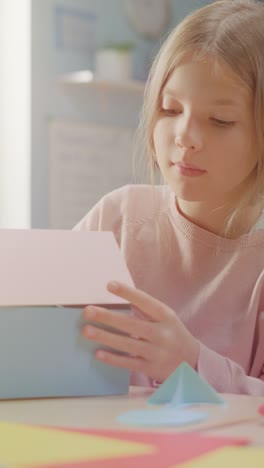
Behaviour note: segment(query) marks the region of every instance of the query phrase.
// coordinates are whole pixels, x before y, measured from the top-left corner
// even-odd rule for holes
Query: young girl
[[[128,265],[137,289],[114,283],[108,285],[109,291],[130,301],[136,311],[133,316],[125,316],[97,307],[85,307],[84,317],[96,323],[108,325],[126,334],[117,334],[87,325],[83,327],[83,335],[101,344],[112,347],[117,352],[97,351],[97,360],[132,370],[132,384],[152,385],[162,382],[184,361],[197,370],[200,376],[220,392],[264,395],[264,231],[261,227],[264,195],[264,6],[257,1],[241,0],[215,2],[191,14],[172,32],[154,62],[147,85],[141,125],[150,165],[153,170],[160,170],[166,184],[158,186],[137,185],[124,187],[105,196],[79,224],[78,229],[113,231]]]

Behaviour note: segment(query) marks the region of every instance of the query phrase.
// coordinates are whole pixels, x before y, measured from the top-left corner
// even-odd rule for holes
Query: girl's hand
[[[128,353],[124,355],[99,349],[96,353],[97,359],[111,365],[126,368],[132,371],[140,372],[157,381],[162,382],[185,360],[191,367],[196,368],[198,359],[199,349],[198,341],[194,338],[178,318],[173,310],[161,302],[141,290],[129,287],[123,284],[113,282],[108,284],[107,288],[110,292],[127,300],[133,306],[140,311],[141,316],[145,315],[146,319],[118,313],[101,307],[93,306],[84,307],[83,318],[89,320],[115,328],[117,333],[106,331],[90,325],[84,325],[82,332],[85,337],[102,344],[110,347],[119,352]],[[128,334],[130,336],[119,335],[118,331]]]

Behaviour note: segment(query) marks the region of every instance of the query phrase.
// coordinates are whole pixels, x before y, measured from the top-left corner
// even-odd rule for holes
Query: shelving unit
[[[96,78],[92,72],[88,70],[85,70],[65,75],[59,78],[59,82],[64,85],[72,86],[76,86],[85,88],[87,87],[108,92],[116,92],[121,91],[134,93],[143,95],[145,87],[145,83],[140,81],[135,80],[131,80],[123,81],[102,79]]]

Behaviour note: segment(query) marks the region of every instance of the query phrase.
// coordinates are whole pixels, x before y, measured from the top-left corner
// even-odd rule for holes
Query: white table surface
[[[139,387],[131,387],[128,395],[101,397],[44,399],[22,400],[10,400],[0,401],[0,421],[53,426],[83,428],[94,429],[92,428],[131,430],[158,430],[154,428],[138,428],[125,426],[117,421],[117,415],[133,409],[147,408],[147,400],[153,390]],[[264,398],[241,395],[223,395],[228,404],[225,409],[217,406],[203,405],[201,409],[209,412],[209,418],[206,422],[194,425],[177,428],[158,428],[159,431],[197,431],[209,434],[235,436],[250,439],[251,445],[264,447],[264,416],[259,416],[258,407],[264,403]]]

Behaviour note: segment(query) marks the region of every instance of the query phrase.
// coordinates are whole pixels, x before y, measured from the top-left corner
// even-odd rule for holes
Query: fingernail
[[[109,291],[114,292],[116,292],[119,288],[119,283],[115,281],[110,281],[112,282],[109,282],[107,286],[109,290]]]
[[[89,318],[94,318],[96,315],[96,309],[92,306],[88,306],[86,309],[86,316]]]
[[[91,337],[95,336],[95,332],[94,328],[93,328],[89,326],[85,328],[85,332],[86,336]]]
[[[96,357],[99,359],[103,359],[101,360],[105,359],[105,353],[103,351],[99,350],[98,352],[97,350]]]

